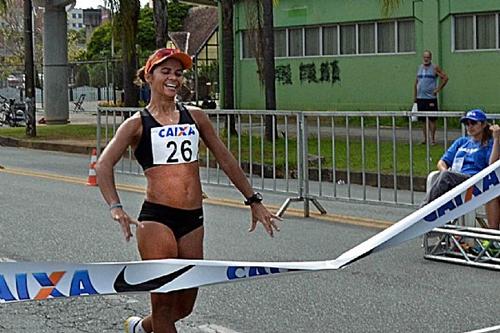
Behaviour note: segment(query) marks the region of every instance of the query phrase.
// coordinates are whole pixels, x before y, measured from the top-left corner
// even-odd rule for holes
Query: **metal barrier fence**
[[[415,122],[415,112],[323,112],[229,110],[206,110],[218,135],[232,152],[256,190],[286,194],[288,198],[277,213],[282,215],[291,202],[304,202],[304,216],[309,216],[311,202],[322,213],[326,213],[319,200],[338,200],[391,205],[419,205],[415,193],[425,191],[426,175],[432,170],[448,145],[465,132],[458,120],[464,112],[417,112],[421,121]],[[109,142],[119,125],[138,108],[98,108],[97,131],[98,153],[101,149],[100,145]],[[202,168],[200,175],[202,183],[223,186],[232,186],[209,150],[201,143],[199,161]],[[143,174],[133,157],[133,153],[131,148],[116,167],[118,173]],[[438,117],[437,145],[419,144],[423,137],[422,127],[429,128],[429,117]],[[266,119],[272,135],[266,140]],[[491,115],[494,120],[500,119],[500,115]],[[235,132],[231,131],[231,118],[234,125]]]

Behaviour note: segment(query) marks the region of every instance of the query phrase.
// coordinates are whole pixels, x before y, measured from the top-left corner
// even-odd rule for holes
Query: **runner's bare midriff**
[[[202,207],[202,191],[199,176],[199,165],[197,161],[192,163],[172,165],[163,165],[150,168],[146,170],[145,174],[147,181],[146,200],[151,202],[165,205],[176,208],[187,209],[196,209]]]

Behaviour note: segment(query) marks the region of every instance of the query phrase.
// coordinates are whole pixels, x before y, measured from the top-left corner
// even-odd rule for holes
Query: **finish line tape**
[[[0,262],[0,302],[12,302],[93,295],[107,295],[131,292],[157,292],[161,293],[214,284],[231,282],[298,272],[339,269],[376,251],[396,245],[419,236],[473,210],[500,195],[500,160],[432,202],[348,251],[333,260],[300,262],[257,262],[172,259],[114,263],[98,263],[82,264],[47,262]]]

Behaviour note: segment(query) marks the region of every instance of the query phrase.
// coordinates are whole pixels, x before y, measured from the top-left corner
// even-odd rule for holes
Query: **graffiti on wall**
[[[338,65],[338,60],[333,60],[335,61],[321,63],[319,67],[319,75],[318,75],[315,63],[306,64],[302,63],[299,66],[299,79],[301,83],[323,83],[330,82],[332,85],[336,82],[340,81],[340,69]],[[276,66],[276,80],[279,84],[288,85],[292,85],[292,70],[290,64],[286,65],[282,65]]]
[[[276,81],[281,84],[285,85],[290,84],[291,86],[292,82],[292,76],[291,67],[289,63],[288,65],[284,65],[276,66],[275,73]]]
[[[325,62],[320,65],[320,81],[323,82],[331,82],[332,85],[336,82],[340,81],[340,71],[337,60],[336,60],[332,62]]]

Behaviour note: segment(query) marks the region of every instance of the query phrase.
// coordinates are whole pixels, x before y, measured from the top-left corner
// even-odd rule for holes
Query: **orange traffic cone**
[[[92,151],[91,160],[90,159],[89,170],[88,179],[86,185],[89,186],[97,186],[97,179],[95,167],[97,160],[97,153],[95,147]]]

